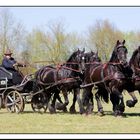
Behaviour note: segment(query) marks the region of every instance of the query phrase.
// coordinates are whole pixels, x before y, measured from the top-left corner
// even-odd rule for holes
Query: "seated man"
[[[23,78],[21,74],[15,69],[15,66],[19,66],[23,67],[26,65],[21,64],[16,61],[15,60],[12,56],[11,58],[12,53],[10,49],[7,49],[5,53],[4,52],[4,57],[2,61],[2,66],[7,70],[13,74],[13,80],[12,80],[14,85],[20,84]]]

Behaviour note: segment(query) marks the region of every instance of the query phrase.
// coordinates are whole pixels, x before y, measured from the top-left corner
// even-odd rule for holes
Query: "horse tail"
[[[109,94],[107,90],[103,88],[99,88],[98,93],[99,97],[101,97],[101,100],[106,102],[107,104],[109,101]]]

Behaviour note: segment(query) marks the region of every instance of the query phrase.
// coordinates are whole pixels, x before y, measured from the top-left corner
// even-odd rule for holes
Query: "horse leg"
[[[129,92],[129,94],[132,98],[134,100],[128,100],[126,101],[126,105],[129,107],[134,107],[135,105],[138,101],[134,93],[135,92]]]
[[[52,102],[49,106],[49,111],[51,114],[56,113],[55,103],[56,101],[57,96],[58,95],[54,94]]]
[[[80,114],[83,114],[85,111],[80,97],[80,90],[81,89],[77,88],[75,90],[74,88],[75,95],[76,93],[76,98],[79,106],[79,110]]]
[[[98,112],[99,116],[103,116],[104,114],[103,107],[101,103],[99,93],[98,95],[99,90],[98,90],[95,95],[95,98],[97,102]]]
[[[100,99],[104,100],[104,102],[108,103],[109,101],[109,92],[110,92],[108,88],[107,90],[107,87],[101,85],[99,86],[98,84],[98,90],[95,95],[96,101],[97,101],[98,113],[101,117],[102,116],[104,115],[103,107],[101,103],[101,100]]]
[[[127,88],[126,89],[131,97],[132,97],[132,100],[128,100],[126,101],[126,105],[129,107],[134,107],[135,105],[138,101],[138,100],[135,95],[134,92],[135,88],[136,84],[135,86],[136,83],[135,82],[130,80],[130,81],[127,82]]]
[[[89,102],[87,108],[87,113],[89,114],[93,113],[93,95],[91,91],[89,97]]]
[[[67,112],[67,109],[65,105],[64,107],[64,105],[59,94],[61,92],[59,91],[55,93],[56,95],[56,97],[59,102],[56,102],[55,105],[56,109],[59,110],[63,110],[63,112]]]
[[[113,87],[112,90],[112,94],[116,94],[118,97],[119,102],[115,108],[115,113],[114,111],[115,115],[115,116],[120,115],[122,115],[125,109],[125,107],[123,97],[122,92],[120,91],[115,87]]]
[[[85,88],[83,89],[82,98],[82,102],[83,106],[85,106],[86,107],[89,101],[89,99],[87,95],[88,91],[87,88]]]
[[[62,106],[63,109],[67,108],[66,107],[69,103],[67,91],[66,89],[62,89],[63,96],[64,98],[64,102]]]
[[[70,113],[73,113],[71,114],[76,113],[75,105],[76,101],[76,93],[74,91],[73,98],[73,102],[70,108]]]
[[[119,95],[120,103],[118,107],[119,109],[119,115],[121,115],[122,117],[124,110],[125,112],[125,108],[123,96],[122,94]]]
[[[84,88],[83,91],[82,98],[82,102],[83,108],[85,105],[86,108],[86,112],[85,110],[86,114],[91,114],[93,111],[94,106],[93,99],[93,95],[91,91],[92,91],[92,87],[87,87],[89,88]]]
[[[110,95],[110,99],[113,106],[112,110],[113,110],[115,116],[117,116],[118,112],[116,111],[118,111],[118,107],[119,101],[120,101],[118,96],[115,94],[111,93]]]

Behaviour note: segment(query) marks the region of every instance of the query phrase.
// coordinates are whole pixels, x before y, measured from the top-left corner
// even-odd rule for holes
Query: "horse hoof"
[[[67,113],[68,112],[66,106],[63,110],[64,113]]]
[[[126,103],[127,106],[131,108],[132,107],[134,107],[134,104],[132,100],[127,100]]]
[[[55,104],[55,108],[58,110],[63,110],[64,108],[64,104],[57,102]]]
[[[85,109],[80,109],[79,113],[80,111],[80,114],[84,114],[86,112]],[[88,114],[89,114],[89,113],[88,112]]]
[[[54,108],[51,106],[49,106],[49,110],[50,114],[55,114],[56,112],[55,108]]]
[[[117,110],[112,114],[116,117],[119,116],[119,111]]]
[[[117,117],[121,117],[125,118],[126,116],[123,112],[119,111],[115,111],[117,112],[114,112],[114,116]]]
[[[70,110],[69,110],[71,114],[76,114],[76,112],[75,108],[71,107],[70,106]]]

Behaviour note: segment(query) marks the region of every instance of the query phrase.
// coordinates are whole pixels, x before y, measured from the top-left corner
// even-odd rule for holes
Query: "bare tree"
[[[131,31],[127,32],[124,32],[124,37],[126,40],[128,51],[128,61],[130,59],[134,50],[138,48],[139,45],[140,47],[140,31]]]
[[[2,53],[3,51],[3,54],[6,48],[10,48],[14,51],[16,52],[16,57],[18,54],[18,52],[22,51],[20,50],[24,39],[24,32],[23,25],[15,20],[12,14],[9,10],[9,9],[5,8],[7,9],[3,8],[5,9],[0,9],[0,48]]]
[[[117,40],[121,39],[121,40],[123,39],[123,35],[121,31],[120,31],[112,24],[107,20],[101,21],[103,20],[97,20],[95,25],[94,25],[90,27],[89,26],[88,37],[88,42],[89,46],[90,46],[97,50],[99,54],[103,61],[108,61],[110,57],[111,51],[112,53],[112,48],[113,48]]]
[[[78,46],[78,41],[79,43],[77,36],[72,33],[68,33],[66,32],[64,24],[61,22],[56,22],[52,23],[49,23],[45,28],[39,29],[35,29],[28,35],[27,40],[28,51],[30,55],[31,60],[29,60],[33,62],[38,61],[42,61],[40,62],[46,61],[45,65],[48,61],[48,63],[52,63],[52,62],[56,64],[65,62],[71,53],[73,49],[77,47],[74,46]]]

